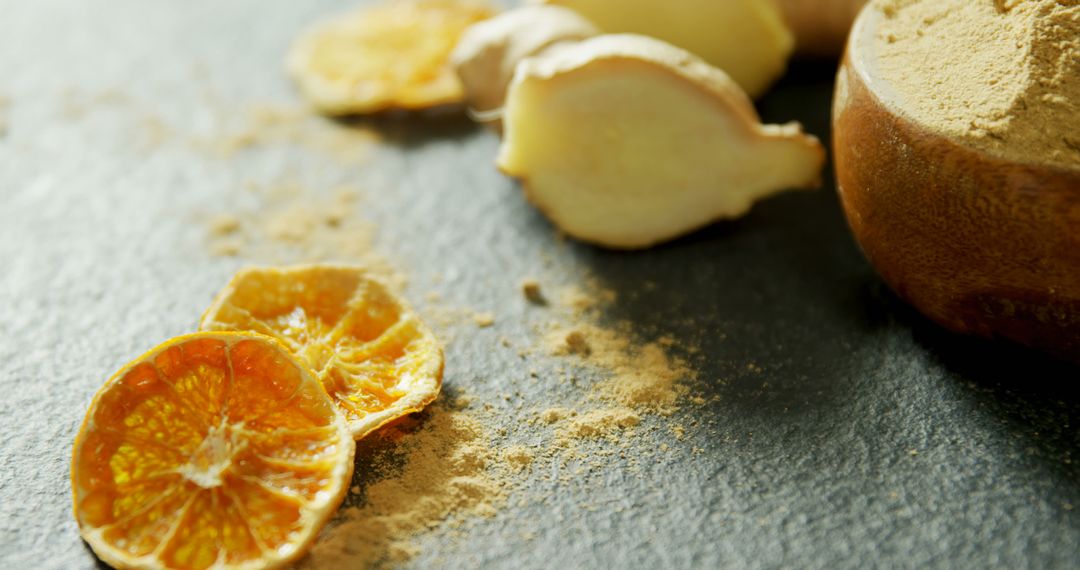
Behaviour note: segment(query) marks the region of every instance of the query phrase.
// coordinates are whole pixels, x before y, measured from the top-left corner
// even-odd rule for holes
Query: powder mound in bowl
[[[931,129],[953,137],[973,147],[1015,162],[1080,168],[1080,0],[875,0],[873,7],[882,15],[874,40],[877,71],[915,121]]]

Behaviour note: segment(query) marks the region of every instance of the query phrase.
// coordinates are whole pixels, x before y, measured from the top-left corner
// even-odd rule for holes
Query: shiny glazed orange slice
[[[315,26],[300,37],[293,46],[286,60],[286,68],[306,98],[322,112],[333,115],[370,113],[391,109],[420,109],[463,102],[464,89],[449,61],[449,56],[463,31],[470,25],[493,15],[492,9],[485,3],[467,0],[393,0],[377,6],[331,19]]]
[[[343,418],[309,370],[276,341],[261,335],[217,332],[191,334],[172,339],[131,362],[105,383],[93,400],[74,444],[72,466],[74,512],[84,538],[103,561],[120,568],[277,568],[301,556],[344,497],[353,471],[354,442]]]
[[[403,301],[361,267],[322,264],[280,268],[252,268],[240,271],[216,298],[201,320],[200,330],[247,330],[275,337],[287,346],[314,371],[333,400],[344,413],[353,436],[358,439],[390,421],[421,409],[436,398],[441,388],[443,365],[442,347],[431,332]]]

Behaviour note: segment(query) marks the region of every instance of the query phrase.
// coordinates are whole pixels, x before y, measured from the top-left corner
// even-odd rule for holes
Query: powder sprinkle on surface
[[[619,443],[622,432],[641,424],[641,417],[631,409],[622,407],[604,408],[590,411],[570,419],[556,430],[556,443],[565,445],[573,440],[584,439],[604,439],[613,443]]]
[[[498,452],[493,448],[488,430],[476,414],[447,403],[436,403],[418,419],[410,419],[381,431],[373,444],[362,446],[358,453],[373,453],[375,470],[383,472],[383,478],[372,481],[372,473],[357,473],[357,483],[365,496],[360,505],[344,509],[332,526],[326,530],[302,564],[306,568],[363,568],[407,561],[420,553],[414,542],[417,536],[443,528],[462,527],[471,519],[491,518],[506,504],[507,478],[498,476],[494,472],[502,461]],[[517,460],[506,458],[512,463],[528,465],[519,455]]]
[[[473,314],[473,320],[477,327],[482,328],[487,328],[493,326],[495,323],[495,317],[493,313],[487,312],[482,312]]]
[[[679,401],[690,392],[683,381],[694,377],[693,371],[683,359],[671,357],[659,342],[636,343],[633,339],[633,332],[629,325],[606,327],[589,323],[576,325],[570,333],[558,329],[549,336],[549,350],[553,355],[580,355],[583,364],[601,369],[608,376],[593,387],[593,398],[634,408],[669,415],[678,409]],[[587,351],[572,348],[581,345],[587,346]]]
[[[534,304],[543,305],[546,301],[542,293],[540,284],[536,279],[528,278],[521,282],[521,291],[526,300]]]

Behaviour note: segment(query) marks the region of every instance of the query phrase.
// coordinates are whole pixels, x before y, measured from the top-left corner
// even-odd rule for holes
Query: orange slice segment
[[[313,370],[333,400],[346,416],[352,435],[358,439],[390,421],[421,409],[436,398],[441,388],[444,352],[433,334],[405,303],[360,267],[323,264],[282,268],[253,268],[240,271],[216,298],[201,320],[200,330],[248,330],[275,337],[287,346]]]
[[[322,112],[335,115],[372,113],[390,109],[420,109],[463,102],[464,89],[449,61],[449,56],[463,31],[470,25],[493,15],[491,8],[484,3],[465,0],[397,0],[325,21],[313,27],[297,40],[286,59],[286,67],[305,97]]]
[[[131,362],[105,383],[93,400],[73,446],[72,483],[75,515],[84,538],[103,561],[120,568],[278,568],[302,556],[344,496],[351,478],[355,445],[344,419],[309,370],[276,341],[265,336],[244,333],[204,332],[174,338]]]

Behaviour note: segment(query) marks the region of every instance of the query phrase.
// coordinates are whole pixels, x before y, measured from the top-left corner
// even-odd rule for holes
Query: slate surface
[[[502,406],[492,395],[516,389],[530,406],[560,402],[566,387],[520,383],[523,365],[513,352],[492,349],[501,335],[524,344],[538,315],[523,304],[514,284],[526,275],[542,275],[550,282],[574,282],[586,269],[622,294],[610,317],[632,320],[644,330],[700,340],[705,354],[702,389],[720,398],[674,419],[715,421],[714,429],[696,431],[666,460],[631,476],[616,462],[586,481],[557,486],[547,504],[506,508],[494,520],[477,523],[455,544],[423,539],[415,567],[775,567],[844,568],[885,567],[1080,567],[1080,406],[1075,369],[1025,352],[943,334],[897,301],[875,277],[850,240],[829,179],[823,191],[783,195],[759,205],[745,220],[717,225],[670,245],[637,254],[611,253],[557,240],[547,224],[490,165],[498,139],[462,120],[376,120],[388,143],[364,166],[344,165],[304,149],[264,148],[216,159],[162,135],[161,123],[189,133],[213,133],[222,119],[207,108],[252,102],[296,102],[278,61],[301,25],[343,7],[338,3],[99,0],[1,1],[0,9],[0,95],[8,129],[0,138],[0,515],[0,568],[81,568],[95,565],[70,516],[69,447],[92,393],[120,364],[167,337],[190,330],[210,297],[243,260],[210,256],[200,216],[242,203],[242,185],[290,177],[312,188],[355,183],[365,189],[364,213],[379,225],[379,249],[409,273],[413,300],[434,289],[449,303],[495,312],[496,327],[458,336],[450,347],[447,383]],[[827,135],[832,66],[800,65],[759,105],[768,121],[802,120],[813,134]]]

